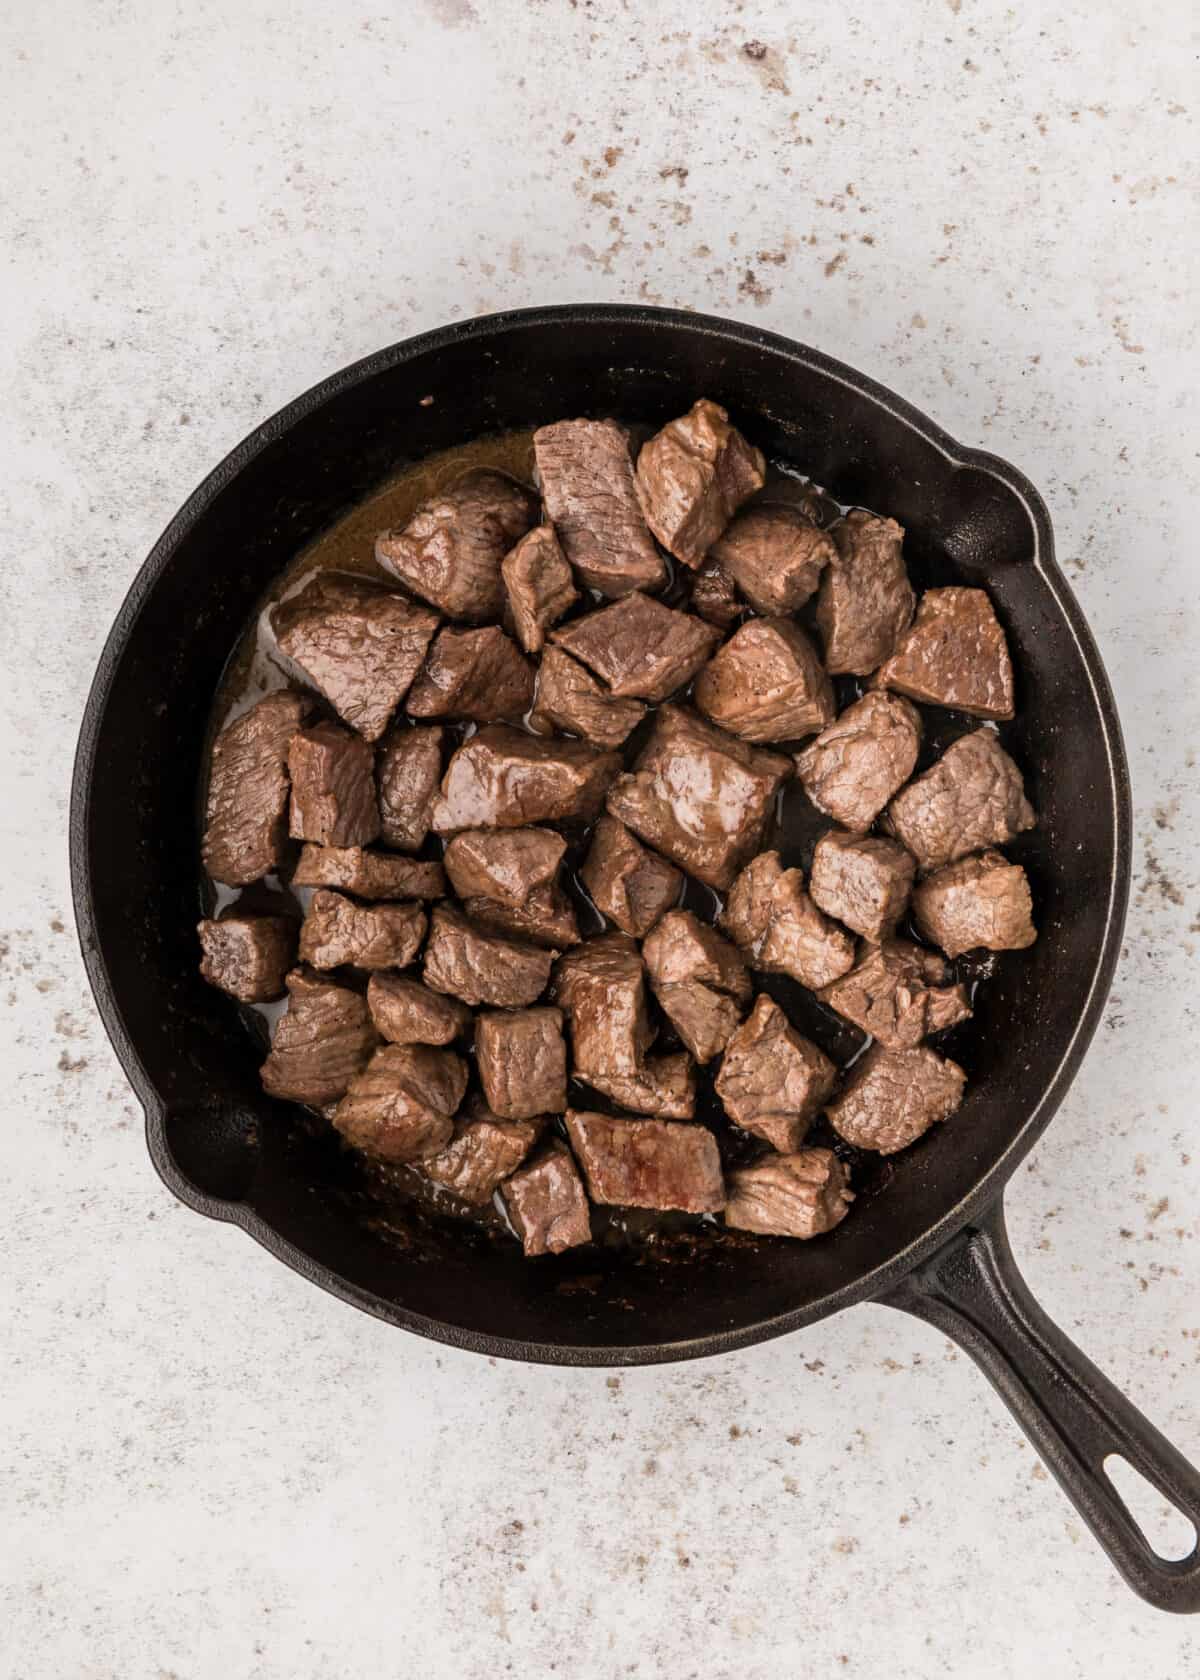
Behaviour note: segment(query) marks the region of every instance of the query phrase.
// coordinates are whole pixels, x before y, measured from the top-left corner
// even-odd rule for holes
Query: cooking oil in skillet
[[[278,651],[269,623],[270,610],[324,572],[350,574],[396,584],[374,559],[374,539],[380,530],[405,524],[420,504],[470,468],[494,468],[528,482],[534,473],[531,429],[484,437],[402,469],[299,553],[261,602],[227,665],[211,714],[209,744],[224,725],[272,690],[304,684],[301,676]],[[385,1239],[432,1252],[447,1239],[510,1240],[501,1204],[470,1210],[411,1168],[373,1162],[337,1144],[326,1116],[312,1113],[299,1122],[321,1151],[323,1185]],[[596,1207],[592,1217],[595,1244],[603,1251],[639,1251],[659,1262],[755,1241],[726,1230],[713,1216]],[[797,1027],[843,1067],[855,1060],[872,1042],[786,976],[759,975],[757,986],[777,999]],[[794,781],[781,790],[763,847],[780,850],[783,864],[808,869],[816,840],[828,825]],[[204,915],[238,902],[243,908],[302,917],[312,889],[292,889],[273,876],[239,892],[204,879],[200,887]],[[713,1129],[727,1168],[760,1155],[763,1144],[729,1123],[713,1088],[711,1070],[700,1069],[696,1118]],[[768,465],[768,486],[773,499],[802,502],[819,524],[833,523],[845,510],[783,460]],[[891,1163],[848,1149],[821,1120],[811,1136],[853,1162],[854,1186],[860,1197],[872,1195],[892,1175]],[[578,879],[588,837],[573,836],[568,847],[563,874],[585,938],[603,930],[604,922]],[[978,720],[920,706],[927,729],[920,770]],[[723,906],[719,894],[688,877],[680,903],[706,922],[714,924]],[[264,1053],[285,1003],[238,1007]],[[669,1022],[656,1011],[655,1055],[682,1048]],[[575,1084],[568,1096],[573,1107],[610,1108],[606,1100]],[[625,762],[632,764],[653,725],[648,717],[624,745]],[[863,687],[854,679],[834,678],[839,710],[859,696]],[[688,580],[674,569],[663,598],[672,605],[685,599]],[[967,1022],[940,1041],[958,1060]],[[973,991],[982,975],[960,958],[960,975]],[[474,731],[474,725],[448,725],[451,747]],[[909,566],[917,588],[945,581]],[[440,857],[443,843],[431,836],[420,856]],[[363,987],[366,977],[343,972],[340,982]],[[812,603],[797,616],[812,631]],[[587,1265],[585,1252],[573,1258],[572,1273]],[[649,428],[631,427],[636,440],[649,435]]]

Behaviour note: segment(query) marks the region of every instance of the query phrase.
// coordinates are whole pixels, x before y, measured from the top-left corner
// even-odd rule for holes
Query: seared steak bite
[[[423,976],[426,985],[436,992],[452,994],[468,1005],[487,1004],[494,1007],[523,1007],[535,1002],[545,989],[556,953],[479,929],[451,906],[442,903],[432,910],[430,933],[425,950]]]
[[[618,820],[603,814],[593,830],[591,847],[579,875],[595,906],[623,932],[635,938],[643,938],[665,912],[678,901],[683,882],[682,872],[640,844]]]
[[[480,925],[544,944],[560,946],[578,943],[579,933],[573,907],[558,883],[558,872],[566,843],[560,834],[534,826],[527,829],[468,831],[452,839],[445,854],[446,870],[469,916]]]
[[[716,723],[745,740],[767,742],[799,738],[821,729],[833,719],[836,710],[832,687],[815,648],[803,631],[789,620],[755,619],[743,625],[706,665],[696,683],[695,705]]]
[[[536,468],[545,505],[567,558],[586,586],[612,599],[637,589],[657,589],[666,581],[667,568],[652,539],[638,503],[627,433],[613,421],[563,421],[540,428],[534,435]]]
[[[521,719],[533,700],[534,668],[498,626],[467,629],[446,628],[439,632],[407,698],[406,709],[414,718],[455,717],[484,722]]]
[[[634,773],[617,778],[608,795],[608,811],[656,849],[718,891],[728,888],[738,870],[759,847],[775,794],[792,767],[789,759],[754,748],[719,730],[689,711],[667,704],[658,713],[653,734],[636,763]]]
[[[907,1147],[937,1122],[946,1120],[960,1105],[966,1076],[956,1062],[940,1057],[925,1045],[897,1051],[875,1044],[853,1067],[848,1082],[835,1101],[826,1106],[827,1117],[840,1136],[853,1146],[889,1155]]]
[[[202,953],[200,972],[205,980],[244,1003],[274,1000],[284,995],[286,974],[293,964],[296,945],[296,924],[293,918],[229,913],[218,919],[204,919],[197,924]]]
[[[287,850],[288,746],[312,707],[306,696],[289,692],[270,693],[223,729],[212,748],[202,855],[205,868],[214,881],[236,886],[248,884],[280,867]]]
[[[738,598],[733,578],[717,562],[709,559],[696,574],[690,590],[689,603],[692,612],[710,623],[725,629],[733,625],[742,615],[743,610]]]
[[[455,1122],[452,1140],[435,1154],[422,1159],[418,1166],[423,1176],[442,1186],[470,1206],[482,1206],[489,1201],[503,1180],[509,1177],[526,1157],[543,1130],[544,1119],[516,1121],[502,1119],[491,1112],[481,1097],[475,1097]]]
[[[465,1031],[472,1019],[471,1011],[456,999],[431,991],[420,982],[394,973],[378,972],[372,974],[367,987],[368,1008],[376,1029],[385,1040],[399,1044],[420,1043],[438,1047],[447,1045]]]
[[[394,1163],[411,1162],[440,1151],[451,1139],[454,1119],[467,1086],[467,1065],[453,1052],[417,1044],[404,1045],[388,1044],[377,1050],[364,1071],[354,1080],[333,1115],[333,1125],[348,1143],[370,1155]]]
[[[903,529],[893,521],[855,509],[832,532],[835,550],[822,574],[817,603],[817,619],[824,646],[826,668],[832,673],[868,674],[888,658],[912,619],[915,601],[902,556]]]
[[[911,855],[896,841],[830,830],[816,844],[809,880],[809,894],[820,909],[875,944],[892,932],[907,906],[915,872],[915,863]]]
[[[583,1073],[576,1076],[621,1107],[637,1113],[687,1121],[694,1117],[696,1104],[696,1068],[685,1052],[645,1058],[638,1070],[633,1074]]]
[[[394,728],[379,744],[376,756],[376,778],[381,820],[381,838],[383,845],[414,853],[421,848],[429,831],[431,810],[441,782],[444,731],[440,726],[410,728]]]
[[[720,639],[720,631],[689,614],[668,607],[648,596],[635,592],[609,606],[576,619],[550,634],[551,641],[600,675],[614,696],[660,702],[692,678]]]
[[[475,1043],[478,1068],[488,1105],[497,1116],[508,1119],[528,1119],[544,1113],[562,1113],[567,1103],[567,1061],[561,1009],[544,1007],[531,1009],[482,1013],[477,1019]]]
[[[986,847],[1004,844],[1035,825],[1036,817],[1024,793],[1021,774],[992,730],[983,728],[954,742],[931,769],[904,788],[889,804],[884,824],[916,858],[921,870],[930,870]]]
[[[836,1067],[817,1047],[797,1033],[775,1001],[763,993],[757,998],[753,1010],[729,1042],[714,1086],[731,1121],[785,1153],[797,1149],[835,1083]]]
[[[679,1210],[697,1213],[718,1211],[725,1200],[718,1146],[712,1134],[703,1126],[643,1118],[624,1119],[593,1112],[567,1110],[566,1129],[593,1200],[601,1204]]]
[[[425,913],[417,903],[362,905],[331,890],[316,891],[300,931],[299,959],[321,970],[347,965],[373,970],[407,967],[419,951],[427,926]]]
[[[570,568],[551,524],[535,526],[503,560],[501,571],[518,640],[527,653],[540,653],[546,629],[557,623],[579,597]]]
[[[445,848],[444,865],[454,890],[460,898],[476,896],[498,899],[519,906],[536,888],[555,883],[567,843],[562,836],[552,830],[533,826],[519,829],[463,831],[454,837]]]
[[[854,1197],[848,1186],[848,1169],[829,1149],[811,1148],[788,1154],[771,1154],[755,1164],[730,1173],[724,1219],[728,1227],[745,1231],[805,1239],[825,1234],[843,1220]]]
[[[949,587],[925,591],[918,606],[915,621],[877,672],[872,686],[898,690],[916,700],[947,707],[988,719],[1005,720],[1014,716],[1013,673],[1006,639],[987,592],[978,588]]]
[[[993,850],[944,866],[925,878],[913,893],[913,910],[918,929],[952,958],[970,950],[982,948],[994,951],[1023,949],[1033,944],[1037,936],[1032,920],[1032,902],[1025,871]]]
[[[964,985],[948,983],[947,965],[939,955],[903,940],[890,940],[869,949],[861,962],[839,980],[817,993],[823,1002],[891,1050],[915,1047],[922,1039],[968,1018],[971,1013]]]
[[[288,753],[288,763],[291,779],[290,834],[295,838],[335,847],[361,847],[376,839],[381,829],[373,773],[374,756],[370,746],[356,734],[334,723],[322,722],[293,734]]]
[[[740,1022],[744,1006],[749,1003],[752,987],[744,962],[735,947],[688,911],[673,911],[664,916],[644,943],[643,956],[657,999],[691,1054],[703,1065],[723,1050]]]
[[[530,722],[532,727],[543,733],[564,730],[604,749],[615,749],[645,717],[646,707],[640,700],[617,698],[580,664],[559,648],[551,646],[545,649],[540,662],[535,698]]]
[[[720,919],[721,927],[738,946],[750,966],[761,971],[788,974],[810,989],[825,987],[845,974],[854,964],[855,940],[817,908],[806,890],[800,869],[782,869],[778,852],[765,852],[756,857],[734,882]]]
[[[433,899],[443,896],[446,890],[445,875],[441,864],[433,861],[424,862],[352,846],[331,846],[308,843],[302,847],[300,858],[291,879],[292,887],[330,887],[368,900]]]
[[[379,1040],[368,1015],[367,1002],[359,993],[300,967],[287,976],[288,1008],[276,1026],[271,1050],[260,1072],[264,1089],[272,1096],[319,1107],[341,1097],[357,1074],[363,1069]]]
[[[915,708],[899,695],[879,692],[868,694],[841,713],[796,758],[798,775],[813,806],[849,830],[866,831],[895,793],[906,783],[915,768],[921,737],[921,720]]]
[[[501,1193],[510,1220],[528,1258],[553,1253],[591,1241],[590,1213],[587,1195],[569,1150],[557,1139],[552,1139],[536,1157],[522,1166],[501,1185]]]
[[[433,808],[432,825],[436,833],[452,834],[468,828],[515,828],[537,823],[565,821],[585,823],[594,818],[621,763],[617,753],[600,753],[584,743],[570,740],[542,741],[502,724],[482,729],[454,753],[442,782],[442,791]]]
[[[730,423],[726,410],[708,399],[699,399],[687,414],[670,422],[641,448],[637,463],[637,494],[648,524],[656,537],[673,555],[694,569],[699,566],[740,505],[764,485],[765,459]]]
[[[471,897],[463,900],[463,909],[469,918],[483,928],[558,950],[579,943],[580,935],[574,907],[562,888],[557,883],[536,889],[522,904],[514,904],[498,899]]]
[[[552,996],[570,1020],[574,1074],[589,1080],[595,1075],[636,1076],[654,1036],[647,1012],[645,977],[641,956],[633,940],[618,932],[589,940],[560,958],[554,970]]]
[[[330,702],[342,719],[368,741],[379,739],[420,668],[437,625],[437,614],[398,595],[360,580],[326,574],[315,579],[301,594],[276,606],[269,617],[280,649]]]
[[[375,557],[381,565],[417,595],[434,604],[452,618],[476,624],[501,617],[504,604],[501,564],[508,551],[534,524],[538,511],[536,497],[524,486],[492,469],[473,469],[421,505],[404,528],[381,533],[375,544]]]
[[[795,612],[817,590],[822,572],[836,553],[831,537],[817,528],[801,509],[787,504],[758,503],[740,513],[710,550],[710,563],[716,563],[731,579],[748,602],[760,613],[781,615]]]

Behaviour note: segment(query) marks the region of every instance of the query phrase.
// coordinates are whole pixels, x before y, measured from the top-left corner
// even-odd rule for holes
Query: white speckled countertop
[[[96,654],[139,561],[186,493],[244,432],[327,371],[446,318],[547,300],[643,298],[728,313],[802,337],[896,387],[965,441],[990,447],[1026,469],[1048,497],[1064,562],[1099,638],[1123,714],[1136,798],[1135,878],[1125,951],[1104,1025],[1065,1106],[1008,1196],[1017,1255],[1047,1308],[1193,1458],[1200,1454],[1200,1035],[1192,998],[1200,931],[1196,334],[1197,44],[1188,0],[1163,0],[1141,26],[1118,0],[1015,8],[985,0],[883,0],[838,8],[785,0],[697,8],[676,0],[413,0],[393,6],[62,0],[0,21],[4,184],[2,759],[3,1222],[0,1226],[0,1672],[17,1680],[366,1680],[375,1676],[774,1679],[780,1675],[1175,1680],[1200,1671],[1200,1632],[1142,1607],[1117,1580],[982,1379],[938,1334],[882,1308],[860,1308],[790,1339],[699,1365],[613,1374],[496,1365],[400,1335],[308,1287],[245,1239],[177,1206],[151,1172],[136,1106],[95,1017],[71,931],[64,828],[71,748]]]

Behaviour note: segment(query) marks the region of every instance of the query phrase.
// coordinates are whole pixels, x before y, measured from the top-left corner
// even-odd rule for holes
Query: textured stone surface
[[[2,632],[3,1118],[0,1669],[22,1680],[396,1675],[776,1680],[777,1675],[1170,1680],[1200,1669],[1196,1626],[1155,1615],[1122,1588],[983,1382],[938,1334],[880,1308],[861,1308],[786,1340],[701,1365],[610,1374],[494,1365],[396,1333],[311,1289],[240,1235],[175,1205],[144,1155],[138,1111],[95,1019],[70,930],[64,824],[73,734],[102,639],[140,559],[193,485],[253,425],[319,377],[384,343],[478,310],[585,297],[689,303],[803,337],[894,386],[966,441],[995,449],[1030,472],[1050,501],[1062,556],[1100,641],[1121,705],[1137,800],[1135,879],[1126,950],[1103,1027],[1067,1102],[1008,1196],[1017,1253],[1047,1307],[1193,1457],[1200,1454],[1200,1145],[1196,1144],[1197,1024],[1185,990],[1200,949],[1197,638],[1194,277],[1187,236],[1194,212],[1197,97],[1186,0],[1166,0],[1140,25],[1127,7],[944,0],[837,8],[763,0],[751,7],[451,0],[347,9],[304,0],[284,14],[218,0],[190,9],[69,0],[10,12],[3,30],[5,241]]]

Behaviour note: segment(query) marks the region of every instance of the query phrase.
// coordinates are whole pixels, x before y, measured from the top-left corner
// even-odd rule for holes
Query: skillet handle
[[[881,1300],[935,1325],[969,1354],[995,1387],[1117,1569],[1136,1593],[1162,1611],[1200,1613],[1200,1538],[1183,1560],[1165,1560],[1151,1548],[1102,1467],[1109,1454],[1119,1454],[1189,1519],[1200,1537],[1200,1474],[1084,1356],[1035,1302],[1014,1261],[1000,1199],[973,1226],[967,1227]]]

